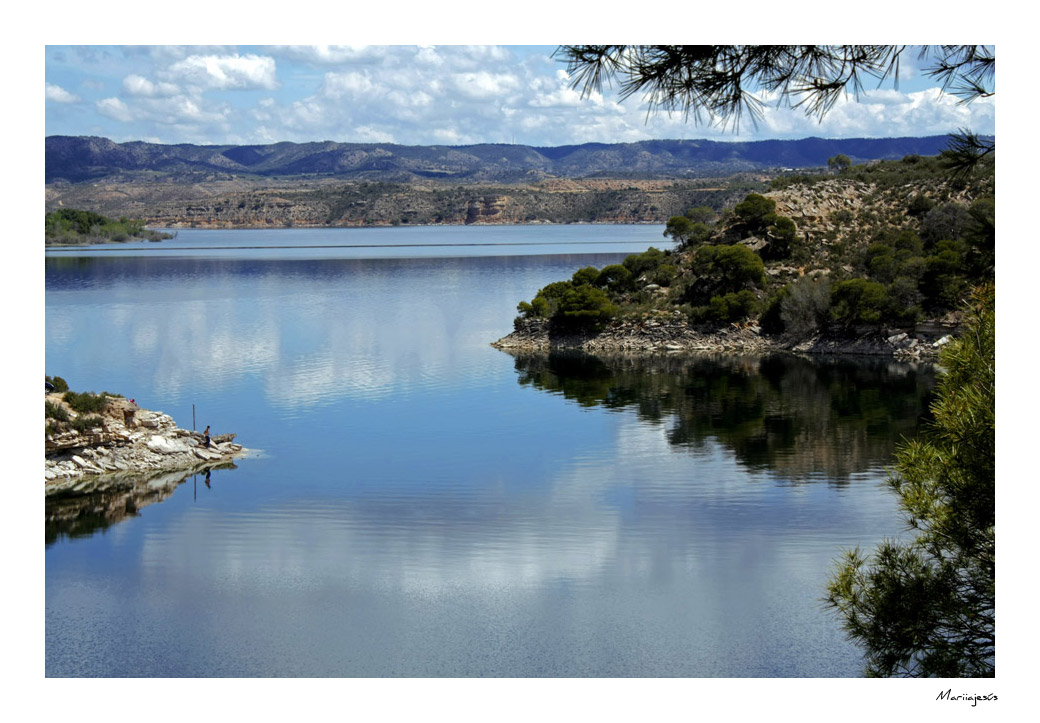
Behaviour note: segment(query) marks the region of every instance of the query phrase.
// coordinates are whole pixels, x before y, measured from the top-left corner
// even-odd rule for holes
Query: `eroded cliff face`
[[[94,183],[56,184],[46,187],[47,210],[63,207],[88,209],[112,217],[127,216],[144,219],[150,226],[176,228],[338,227],[447,224],[452,225],[559,223],[663,223],[691,207],[706,205],[718,210],[742,199],[748,188],[701,182],[600,179],[586,180],[554,179],[537,183],[494,186],[435,183],[349,183],[320,180],[308,182],[206,178],[190,183],[153,182],[129,178]]]
[[[906,223],[908,207],[916,195],[923,194],[946,203],[953,202],[968,207],[975,198],[969,190],[952,188],[947,184],[936,181],[881,187],[855,180],[835,178],[817,182],[810,186],[798,185],[762,194],[776,200],[776,213],[794,221],[800,235],[813,244],[814,262],[821,263],[826,260],[830,247],[863,235],[862,230],[877,228],[886,218],[889,226],[900,227]],[[858,245],[865,246],[865,242],[861,239]]]

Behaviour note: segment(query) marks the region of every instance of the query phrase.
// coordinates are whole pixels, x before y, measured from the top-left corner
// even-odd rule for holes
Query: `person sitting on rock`
[[[208,424],[203,433],[205,440],[205,445],[208,449],[210,446],[210,427]]]

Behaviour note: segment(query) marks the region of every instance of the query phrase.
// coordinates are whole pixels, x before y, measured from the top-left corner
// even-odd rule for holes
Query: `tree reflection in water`
[[[618,355],[594,356],[573,351],[514,355],[519,384],[562,396],[585,407],[599,406],[614,411],[633,409],[643,421],[666,425],[671,445],[701,451],[711,441],[723,444],[748,470],[770,472],[793,483],[820,479],[843,485],[851,475],[891,464],[896,443],[915,436],[929,414],[928,407],[935,382],[935,365],[903,363],[887,359],[844,357],[813,359],[784,354],[761,357],[713,354],[642,357]]]
[[[205,474],[205,483],[208,488],[212,470],[227,470],[238,469],[234,462],[223,462],[218,464],[201,467],[191,471],[169,471],[150,474],[117,473],[105,476],[100,489],[91,493],[47,497],[45,504],[45,547],[63,538],[88,537],[117,523],[137,516],[143,507],[163,501],[171,496],[182,483],[201,474]]]

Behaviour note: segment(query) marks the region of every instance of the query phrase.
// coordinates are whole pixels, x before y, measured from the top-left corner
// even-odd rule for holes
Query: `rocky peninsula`
[[[508,351],[578,350],[593,354],[609,352],[661,353],[708,352],[750,354],[789,352],[812,355],[817,354],[885,356],[907,361],[935,360],[942,346],[951,340],[957,325],[931,324],[909,332],[894,330],[889,334],[872,331],[853,337],[832,337],[818,335],[805,339],[764,336],[757,324],[735,324],[710,332],[704,332],[689,323],[681,311],[668,314],[649,315],[640,319],[615,320],[601,330],[559,330],[547,319],[520,319],[513,332],[490,344],[496,348]]]
[[[571,277],[546,284],[529,300],[519,300],[513,332],[491,344],[497,348],[522,351],[574,349],[587,352],[660,353],[696,352],[837,354],[883,356],[911,361],[936,358],[941,347],[959,333],[966,301],[973,289],[993,283],[995,263],[995,212],[993,168],[987,163],[968,177],[952,178],[944,159],[908,156],[900,161],[845,166],[831,174],[777,176],[766,194],[751,193],[731,208],[693,207],[668,220],[663,234],[673,246],[629,255],[620,263],[576,269]]]
[[[104,405],[96,414],[76,413],[63,393],[51,392],[46,394],[47,415],[52,420],[66,420],[48,424],[45,440],[45,491],[47,498],[80,495],[135,486],[143,477],[165,477],[175,472],[182,479],[188,475],[227,465],[250,451],[234,442],[235,434],[212,435],[208,447],[203,433],[179,428],[168,414],[139,408],[132,400],[119,397],[107,397]],[[75,424],[81,417],[87,423]]]

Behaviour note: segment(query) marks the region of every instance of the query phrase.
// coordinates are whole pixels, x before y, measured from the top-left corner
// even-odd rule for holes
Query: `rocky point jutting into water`
[[[248,451],[234,442],[235,434],[212,435],[208,447],[203,433],[179,428],[169,415],[139,408],[133,401],[119,397],[109,397],[101,410],[95,414],[75,412],[61,393],[47,393],[48,418],[67,420],[70,424],[50,422],[45,439],[45,491],[47,496],[85,494],[98,491],[132,486],[144,475],[152,476],[173,471],[188,474],[228,464]],[[83,419],[87,424],[75,424],[76,419]]]
[[[830,338],[819,336],[803,340],[772,338],[762,335],[757,324],[736,324],[710,332],[701,331],[689,323],[679,311],[670,316],[649,316],[639,319],[615,320],[601,330],[556,330],[549,321],[542,319],[520,320],[513,332],[490,345],[506,351],[580,350],[588,353],[621,352],[673,353],[705,351],[756,354],[786,351],[807,354],[831,354],[885,356],[906,360],[924,360],[937,358],[941,347],[950,341],[954,326],[924,325],[913,334],[893,329],[891,335],[867,334],[851,338]]]

